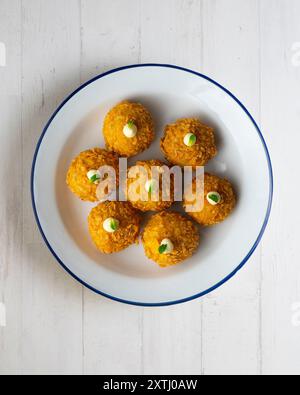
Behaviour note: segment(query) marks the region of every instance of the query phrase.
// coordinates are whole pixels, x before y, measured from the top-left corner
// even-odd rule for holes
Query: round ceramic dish
[[[234,275],[248,260],[261,240],[270,214],[273,188],[272,168],[266,144],[257,125],[245,107],[227,90],[211,79],[193,71],[170,65],[146,64],[123,67],[107,72],[82,85],[61,104],[47,124],[37,145],[33,161],[31,185],[33,208],[39,228],[47,246],[58,261],[71,275],[91,290],[115,300],[136,305],[159,306],[180,303],[205,295],[220,286]],[[73,157],[83,150],[97,146],[105,147],[101,130],[104,117],[108,110],[117,103],[125,99],[141,102],[152,112],[155,122],[157,137],[150,149],[133,159],[162,159],[159,142],[164,125],[182,117],[198,117],[214,127],[216,131],[219,154],[208,166],[206,170],[231,179],[238,194],[238,204],[234,212],[224,223],[212,228],[201,230],[201,244],[197,253],[190,259],[178,266],[162,269],[145,257],[142,245],[131,247],[120,253],[107,256],[98,252],[91,241],[87,227],[87,215],[94,205],[82,202],[70,193],[65,182],[66,171]]]

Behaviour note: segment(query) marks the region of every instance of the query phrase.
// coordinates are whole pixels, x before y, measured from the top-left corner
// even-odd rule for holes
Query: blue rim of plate
[[[75,279],[80,283],[92,291],[112,300],[131,305],[147,307],[160,307],[174,305],[184,303],[204,296],[210,293],[220,287],[232,278],[248,261],[258,246],[264,233],[270,216],[273,198],[273,186],[274,186],[272,165],[270,155],[262,133],[256,122],[250,113],[237,97],[236,97],[227,89],[220,84],[209,77],[198,72],[178,66],[167,64],[148,63],[146,64],[135,64],[116,68],[101,74],[84,83],[66,98],[59,106],[52,115],[46,125],[38,141],[34,154],[31,172],[31,196],[34,215],[40,232],[45,243],[52,254],[63,268]],[[235,270],[215,285],[207,290],[192,296],[182,299],[173,301],[157,303],[147,303],[130,301],[112,296],[94,288],[75,275],[62,261],[55,252],[48,241],[41,226],[36,208],[34,192],[34,178],[36,161],[40,146],[47,131],[53,119],[61,109],[71,98],[88,85],[101,78],[110,74],[116,73],[126,69],[139,68],[141,67],[156,67],[176,69],[182,71],[198,76],[212,83],[221,89],[234,99],[250,119],[255,127],[263,145],[267,159],[269,171],[269,199],[268,206],[264,221],[260,232],[254,244],[247,255]]]

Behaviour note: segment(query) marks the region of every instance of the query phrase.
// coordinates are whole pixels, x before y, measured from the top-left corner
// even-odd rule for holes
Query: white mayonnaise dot
[[[111,218],[107,218],[103,223],[103,228],[106,232],[111,233],[113,233],[118,229],[119,225],[119,221],[117,219]]]
[[[171,240],[169,239],[164,239],[162,240],[160,245],[162,246],[166,246],[166,248],[164,252],[162,253],[164,254],[168,254],[170,253],[174,250],[174,246]]]
[[[207,194],[207,200],[211,205],[215,205],[219,204],[221,200],[221,196],[218,192],[212,191]]]
[[[184,140],[183,140],[185,145],[189,147],[191,147],[195,144],[197,139],[196,137],[193,133],[189,133],[185,135]]]
[[[136,136],[137,132],[137,127],[133,122],[129,122],[124,126],[123,131],[124,135],[128,138],[132,138]]]

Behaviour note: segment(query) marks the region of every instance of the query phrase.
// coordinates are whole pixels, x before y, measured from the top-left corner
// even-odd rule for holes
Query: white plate
[[[146,64],[130,66],[111,71],[97,77],[82,86],[67,98],[50,119],[38,143],[32,166],[32,202],[37,222],[46,244],[59,262],[70,274],[87,287],[103,295],[122,302],[141,305],[165,305],[179,303],[204,295],[221,285],[236,273],[247,261],[257,246],[265,229],[271,209],[273,183],[271,163],[265,142],[254,120],[241,103],[227,90],[209,78],[192,71],[169,65]],[[123,252],[109,256],[103,255],[96,250],[89,236],[86,219],[92,204],[82,202],[70,193],[65,183],[66,172],[72,158],[85,149],[104,145],[101,129],[104,116],[112,106],[124,99],[138,101],[146,105],[152,113],[155,120],[157,136],[151,148],[134,159],[162,158],[159,142],[164,125],[182,117],[197,116],[216,128],[219,155],[208,165],[207,170],[229,178],[233,183],[238,194],[238,204],[233,214],[223,224],[201,231],[202,241],[199,250],[193,257],[182,264],[171,268],[162,269],[145,257],[142,246],[133,246]]]

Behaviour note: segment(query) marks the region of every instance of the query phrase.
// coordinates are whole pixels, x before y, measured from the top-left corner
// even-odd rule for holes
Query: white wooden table
[[[1,160],[0,185],[0,373],[65,374],[300,374],[300,285],[299,194],[300,96],[300,0],[0,0],[0,156]],[[143,62],[172,63],[191,68],[209,75],[233,91],[247,106],[260,124],[270,149],[275,173],[275,197],[271,220],[262,244],[242,271],[224,286],[205,298],[170,308],[139,308],[116,303],[94,294],[76,282],[61,269],[42,242],[32,213],[29,188],[30,169],[35,146],[44,124],[62,99],[82,82],[104,71],[118,66]]]

